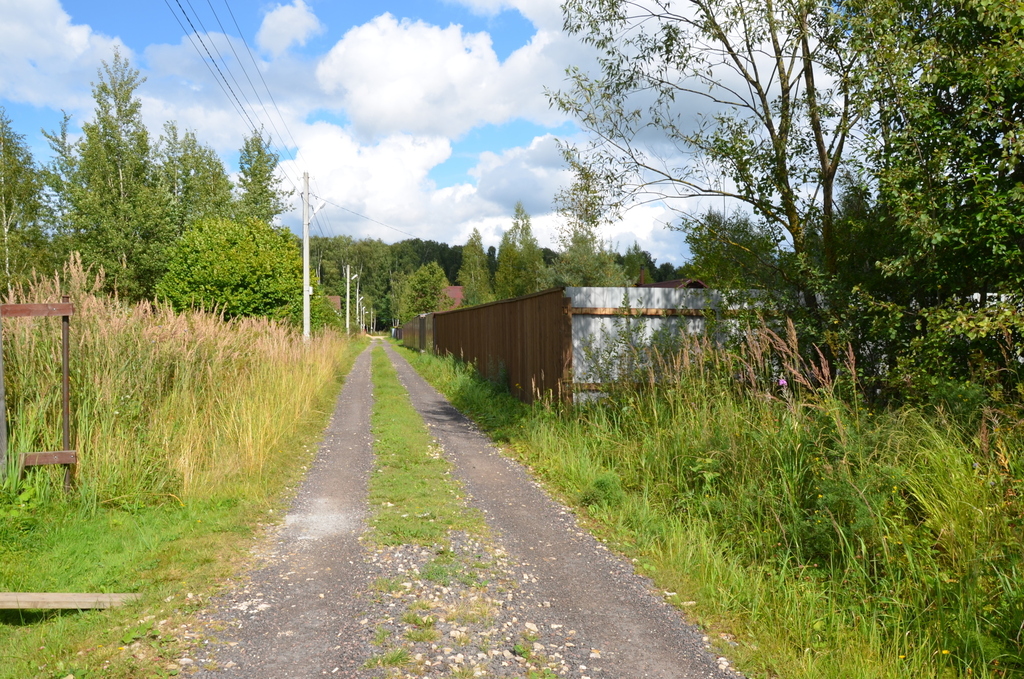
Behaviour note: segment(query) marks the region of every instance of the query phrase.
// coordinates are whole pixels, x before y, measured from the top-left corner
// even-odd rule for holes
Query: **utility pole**
[[[303,338],[307,341],[310,337],[310,296],[311,292],[309,271],[310,267],[309,238],[310,207],[309,200],[309,177],[308,172],[303,172],[304,191],[302,195],[303,203],[303,245],[302,249],[303,259]]]
[[[350,284],[351,280],[350,273],[350,264],[345,264],[346,290],[346,322],[345,324],[346,334],[349,334],[350,330]]]

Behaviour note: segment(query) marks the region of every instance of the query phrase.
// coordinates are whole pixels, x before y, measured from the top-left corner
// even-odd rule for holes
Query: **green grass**
[[[581,507],[581,516],[597,533],[637,560],[637,566],[685,606],[687,616],[707,626],[714,641],[727,632],[736,644],[721,647],[751,677],[859,678],[906,677],[1021,677],[1024,612],[1021,482],[1020,430],[1007,422],[984,442],[942,416],[911,409],[874,412],[840,396],[841,384],[815,390],[798,388],[799,372],[789,373],[789,392],[774,390],[768,361],[704,350],[682,357],[645,388],[616,388],[603,402],[574,408],[540,404],[528,408],[456,362],[409,352],[408,359],[459,408],[488,428],[567,501]],[[775,366],[796,365],[783,352]]]
[[[370,523],[372,540],[386,545],[415,544],[429,545],[445,543],[450,530],[482,531],[483,522],[479,514],[465,507],[460,486],[451,476],[452,466],[443,456],[411,402],[384,350],[378,347],[374,349],[372,359],[374,394],[372,421],[376,462],[369,484],[369,500],[373,513]]]
[[[73,445],[81,454],[77,487],[69,496],[61,491],[59,469],[33,469],[24,483],[11,475],[0,487],[0,591],[49,592],[135,592],[141,601],[106,611],[0,611],[0,679],[100,676],[115,679],[168,675],[167,664],[187,650],[180,627],[244,563],[260,523],[274,521],[312,456],[341,384],[361,346],[328,333],[306,344],[293,330],[263,321],[224,322],[213,316],[124,304],[92,293],[93,281],[72,266],[63,282],[43,281],[14,301],[54,301],[62,290],[70,292],[77,309],[71,325]],[[4,323],[12,452],[59,449],[59,407],[53,386],[59,383],[59,329],[48,318]]]
[[[372,658],[363,665],[367,668],[379,667],[383,668],[392,667],[398,667],[410,664],[412,659],[407,650],[403,648],[395,648]]]

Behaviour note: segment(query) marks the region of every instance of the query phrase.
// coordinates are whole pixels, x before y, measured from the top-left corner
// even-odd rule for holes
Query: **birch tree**
[[[618,203],[665,201],[681,210],[683,230],[700,220],[681,207],[683,199],[723,197],[745,206],[769,228],[784,231],[783,246],[795,252],[798,269],[786,273],[811,307],[817,302],[810,292],[816,268],[834,276],[838,259],[834,222],[837,178],[850,152],[852,134],[866,109],[854,54],[845,47],[846,35],[835,4],[810,0],[684,0],[673,4],[662,0],[569,0],[563,5],[565,29],[598,50],[599,72],[591,75],[579,67],[569,69],[569,87],[551,95],[554,104],[577,119],[593,136],[593,143],[576,151],[579,158],[591,167]]]

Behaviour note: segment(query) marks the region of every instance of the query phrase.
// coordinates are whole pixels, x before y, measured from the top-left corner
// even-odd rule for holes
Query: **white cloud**
[[[518,11],[538,28],[558,31],[561,27],[562,19],[561,0],[450,0],[453,2],[467,7],[475,12],[486,15],[494,15],[509,9]]]
[[[119,40],[94,32],[89,26],[72,24],[71,18],[61,7],[59,0],[34,0],[30,2],[15,0],[0,0],[0,98],[18,102],[76,111],[88,106],[90,99],[90,82],[97,79],[97,69],[103,60],[110,60],[116,46],[128,57],[131,53]]]
[[[463,33],[461,26],[438,27],[419,21],[399,20],[387,13],[349,31],[317,66],[317,79],[325,92],[333,96],[331,106],[345,111],[358,131],[374,136],[399,131],[455,137],[481,124],[499,124],[518,117],[542,124],[557,124],[564,117],[551,110],[543,93],[544,84],[560,79],[563,68],[555,34],[539,31],[526,46],[515,51],[504,63],[499,62],[487,33]]]
[[[256,36],[257,46],[276,57],[281,55],[293,44],[304,45],[309,38],[324,31],[324,26],[303,0],[295,0],[291,5],[278,5],[265,16]]]
[[[556,138],[551,135],[544,135],[533,140],[528,147],[519,147],[507,150],[499,154],[485,152],[481,155],[479,164],[469,173],[477,179],[477,189],[481,197],[506,209],[510,215],[516,202],[521,201],[530,214],[541,214],[551,211],[554,196],[558,189],[571,181],[571,174],[566,168],[557,144]]]

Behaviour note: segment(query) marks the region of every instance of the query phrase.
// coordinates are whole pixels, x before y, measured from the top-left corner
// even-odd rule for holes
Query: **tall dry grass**
[[[58,302],[62,294],[70,295],[75,311],[70,327],[72,446],[80,452],[76,491],[81,497],[96,503],[146,504],[172,498],[258,495],[265,490],[266,475],[296,455],[284,446],[316,408],[326,408],[336,387],[347,344],[341,336],[327,332],[306,343],[289,327],[263,319],[242,319],[226,322],[214,315],[198,312],[176,313],[166,306],[149,303],[127,304],[101,292],[102,276],[87,271],[75,259],[59,274],[10,293],[7,303]],[[60,319],[5,319],[3,331],[12,472],[18,453],[61,449],[60,394]],[[45,492],[52,487],[58,470],[40,468],[30,472],[27,481]],[[7,482],[10,491],[19,484],[12,473]]]

